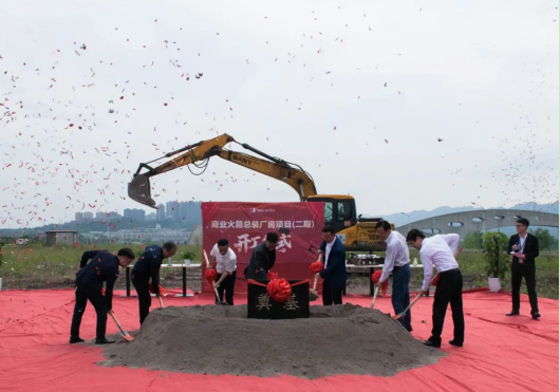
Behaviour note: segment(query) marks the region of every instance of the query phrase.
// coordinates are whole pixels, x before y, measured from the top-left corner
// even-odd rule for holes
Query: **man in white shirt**
[[[457,250],[460,236],[456,234],[436,235],[427,239],[423,232],[417,229],[412,229],[407,235],[406,239],[408,243],[419,251],[424,270],[424,277],[421,294],[424,295],[427,291],[432,280],[434,266],[439,274],[434,298],[432,320],[432,336],[423,344],[433,347],[441,347],[441,337],[447,306],[451,305],[454,328],[454,339],[448,342],[452,345],[462,348],[464,341],[464,320],[462,296],[462,275],[457,262],[455,258],[460,250]]]
[[[215,300],[222,302],[223,300],[224,291],[225,291],[226,303],[230,305],[233,305],[234,288],[236,280],[237,260],[235,252],[229,247],[228,239],[220,239],[213,247],[210,253],[211,260],[216,263],[216,270],[218,274],[218,279],[216,285],[219,297]]]
[[[397,232],[391,230],[391,224],[386,221],[382,220],[376,223],[376,231],[380,239],[387,243],[387,247],[382,274],[377,284],[380,289],[384,282],[388,279],[390,274],[393,273],[393,280],[391,300],[395,314],[399,314],[405,310],[410,303],[409,285],[411,273],[409,262],[410,258],[408,246],[403,235]],[[411,320],[411,314],[409,310],[404,317],[399,318],[399,322],[410,332],[412,331]]]

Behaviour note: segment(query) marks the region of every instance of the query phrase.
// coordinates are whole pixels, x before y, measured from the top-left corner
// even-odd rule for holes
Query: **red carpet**
[[[446,321],[443,337],[443,349],[451,354],[437,364],[400,373],[393,377],[380,377],[341,375],[311,381],[281,375],[275,378],[193,375],[140,369],[108,368],[96,365],[102,358],[102,349],[95,347],[67,344],[74,298],[72,290],[40,290],[36,291],[2,291],[0,297],[0,391],[154,391],[169,392],[178,390],[193,391],[316,391],[404,391],[408,392],[419,391],[559,391],[558,300],[539,299],[542,320],[534,321],[528,316],[529,306],[527,298],[522,296],[522,316],[511,318],[504,316],[510,309],[510,298],[508,294],[492,294],[486,291],[476,291],[463,294],[466,319],[466,339],[464,349],[448,346],[452,328],[450,313]],[[431,304],[434,298],[422,298],[413,309],[414,336],[421,339],[428,337],[431,329]],[[134,330],[138,324],[136,299],[115,296],[113,309],[126,330]],[[196,296],[188,298],[165,297],[165,305],[183,306],[213,303],[213,298]],[[94,339],[95,311],[89,303],[82,326],[82,338]],[[378,298],[375,307],[385,312],[391,311],[390,298]],[[370,299],[350,296],[345,301],[365,306],[369,305]],[[371,350],[371,360],[387,360],[376,354],[373,336]],[[109,318],[108,333],[116,333],[117,329]],[[244,298],[238,297],[236,303],[241,303]],[[202,339],[211,339],[210,333]]]

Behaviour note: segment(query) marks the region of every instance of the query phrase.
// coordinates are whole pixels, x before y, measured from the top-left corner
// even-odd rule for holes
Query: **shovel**
[[[420,292],[416,297],[403,312],[402,312],[397,315],[391,317],[396,320],[397,320],[403,317],[408,311],[420,298],[422,296]]]
[[[163,300],[162,299],[160,295],[157,296],[157,297],[159,301],[160,307],[160,308],[164,308]]]
[[[378,294],[379,288],[380,287],[376,285],[376,287],[374,291],[374,293],[370,307],[372,309],[373,309],[375,301],[376,301],[376,298]]]
[[[218,291],[214,281],[212,281],[212,285],[215,293],[217,303],[222,305],[222,301],[220,299]],[[211,266],[205,250],[203,248],[203,255],[205,259],[206,264],[206,268],[210,270]]]
[[[124,330],[119,322],[116,318],[112,310],[109,313],[109,314],[112,318],[119,329],[120,331],[120,336],[122,336],[126,341],[131,342],[134,338],[134,337]]]
[[[319,277],[315,277],[314,279],[313,288],[310,294],[309,295],[309,299],[310,301],[314,301],[318,299],[318,295],[316,293],[316,289],[318,278]]]

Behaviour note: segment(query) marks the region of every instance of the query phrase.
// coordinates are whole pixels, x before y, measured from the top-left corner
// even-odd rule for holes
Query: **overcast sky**
[[[127,184],[139,163],[152,160],[171,150],[225,133],[268,153],[300,165],[313,176],[319,193],[352,194],[356,199],[359,212],[375,215],[439,207],[469,205],[474,201],[486,207],[508,206],[527,201],[543,203],[558,201],[559,123],[559,34],[557,1],[295,1],[5,1],[0,2],[0,133],[0,227],[28,227],[71,220],[78,211],[118,211],[141,206],[127,198]],[[298,201],[297,193],[284,184],[215,157],[202,177],[193,176],[185,167],[155,178],[153,184],[158,203],[174,200],[231,201]]]

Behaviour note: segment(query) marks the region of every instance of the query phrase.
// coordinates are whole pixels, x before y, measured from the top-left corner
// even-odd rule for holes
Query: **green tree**
[[[488,277],[504,279],[505,275],[509,268],[509,263],[510,257],[507,253],[507,248],[509,240],[505,234],[500,232],[487,232],[482,235],[485,257],[487,264],[487,269]]]
[[[537,237],[539,242],[539,246],[541,250],[546,250],[551,249],[554,247],[555,241],[554,237],[550,234],[548,230],[540,228],[539,229],[533,230],[529,230],[529,232]]]
[[[481,249],[483,248],[482,241],[482,233],[479,231],[474,231],[476,232],[471,232],[466,235],[465,236],[463,240],[463,247],[467,249]]]

